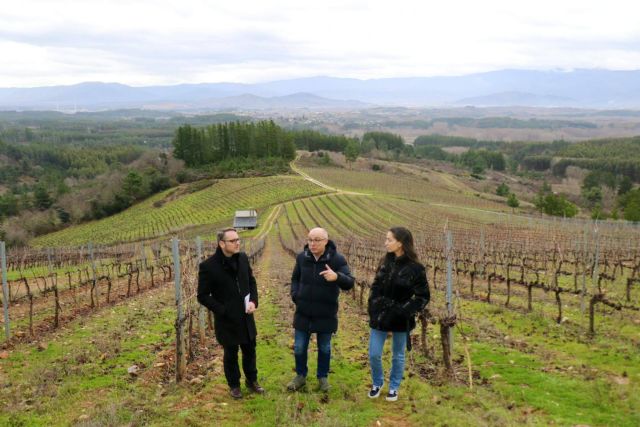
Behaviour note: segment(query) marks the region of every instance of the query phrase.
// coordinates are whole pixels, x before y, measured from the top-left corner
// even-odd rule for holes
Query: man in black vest
[[[341,290],[349,290],[354,286],[354,280],[344,257],[338,253],[334,242],[328,239],[328,232],[321,227],[310,230],[304,251],[297,255],[291,281],[291,297],[296,306],[293,325],[295,330],[294,345],[296,376],[287,386],[290,391],[298,390],[306,384],[308,344],[312,333],[316,333],[318,346],[317,374],[319,389],[324,392],[329,391],[328,375],[330,367],[331,347],[331,337],[337,330],[338,297]]]
[[[262,394],[265,390],[257,383],[256,352],[256,337],[257,333],[253,315],[258,306],[258,298],[256,282],[246,254],[240,251],[240,239],[236,230],[231,227],[217,232],[218,247],[215,254],[200,264],[197,300],[214,313],[215,333],[218,341],[224,348],[223,362],[225,375],[232,397],[238,399],[243,397],[240,388],[240,370],[238,364],[238,349],[242,349],[242,363],[246,385],[252,391]]]

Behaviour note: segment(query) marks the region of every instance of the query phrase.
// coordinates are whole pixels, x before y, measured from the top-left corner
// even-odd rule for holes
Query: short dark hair
[[[227,228],[217,231],[217,243],[218,243],[223,240],[226,233],[232,231],[237,232],[236,228],[230,227],[228,228]]]

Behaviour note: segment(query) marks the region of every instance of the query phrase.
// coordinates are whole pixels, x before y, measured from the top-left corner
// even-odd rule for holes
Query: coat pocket
[[[236,300],[232,300],[225,303],[225,309],[223,317],[226,319],[233,321],[238,321],[242,319],[242,315],[244,314],[244,310]]]

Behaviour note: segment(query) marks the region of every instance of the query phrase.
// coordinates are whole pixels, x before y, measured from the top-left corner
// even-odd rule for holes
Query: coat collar
[[[385,256],[385,262],[387,263],[391,263],[404,264],[408,262],[409,262],[409,258],[404,254],[399,257],[396,257],[395,253],[391,252],[388,252]]]
[[[316,261],[314,256],[311,252],[307,243],[304,247],[304,252],[305,258],[307,258],[314,262],[326,262],[330,260],[334,256],[337,251],[336,245],[332,240],[328,240],[324,253],[319,257],[317,261]]]
[[[230,257],[227,257],[219,246],[218,246],[217,250],[216,248],[215,256],[224,267],[228,268],[232,268],[237,265],[239,257],[239,253],[235,254]]]

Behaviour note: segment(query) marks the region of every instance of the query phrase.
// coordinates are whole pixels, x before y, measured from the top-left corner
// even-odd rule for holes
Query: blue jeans
[[[308,349],[311,333],[295,329],[294,350],[296,369],[296,374],[306,377],[308,372],[307,361]],[[327,378],[330,368],[331,346],[331,341],[332,333],[317,333],[318,356],[317,365],[317,378]]]
[[[373,386],[381,387],[384,382],[384,374],[382,364],[382,356],[384,344],[389,332],[371,329],[370,333],[369,350],[369,356]],[[392,332],[392,360],[389,390],[398,390],[400,386],[403,376],[405,357],[405,351],[408,334],[407,332]]]

